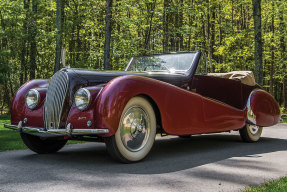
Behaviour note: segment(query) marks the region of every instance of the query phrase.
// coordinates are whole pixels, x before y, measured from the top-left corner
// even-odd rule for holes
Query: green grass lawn
[[[4,128],[4,124],[9,124],[10,122],[10,117],[7,115],[3,115],[5,116],[0,116],[0,153],[1,151],[14,150],[25,149],[27,148],[22,141],[22,140],[19,133],[17,131],[11,130]],[[68,144],[84,143],[82,141],[68,141]]]
[[[254,187],[249,188],[244,190],[244,192],[287,192],[287,177],[284,177],[280,179],[275,181],[271,181],[264,184],[260,186]]]
[[[4,128],[4,124],[9,123],[10,123],[9,116],[5,115],[6,116],[0,116],[0,151],[12,150],[19,149],[26,149],[26,147],[22,141],[18,132]]]
[[[279,123],[287,123],[287,115],[286,117],[285,115],[281,117],[282,121]]]

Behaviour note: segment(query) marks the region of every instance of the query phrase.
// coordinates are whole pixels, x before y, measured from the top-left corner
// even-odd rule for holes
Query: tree
[[[225,0],[146,0],[139,1],[133,0],[72,0],[68,1],[62,0],[45,1],[35,0],[20,0],[14,1],[0,0],[0,109],[6,110],[13,95],[20,85],[33,78],[50,78],[60,68],[61,56],[61,48],[66,47],[67,51],[66,60],[67,64],[74,68],[123,70],[132,56],[173,52],[200,51],[206,55],[206,61],[211,71],[218,72],[229,72],[235,70],[248,70],[255,71],[256,81],[273,94],[279,103],[287,109],[287,52],[286,48],[287,22],[286,0],[255,0],[251,1]]]
[[[170,0],[164,0],[163,15],[163,41],[162,46],[163,44],[163,51],[164,53],[168,52],[169,36],[169,31],[170,15]]]
[[[27,62],[25,58],[26,58],[27,50],[27,39],[26,35],[28,32],[27,33],[28,28],[27,26],[29,15],[29,8],[30,0],[25,0],[23,1],[24,7],[25,17],[23,21],[23,30],[21,50],[20,59],[21,63],[20,80],[20,84],[23,84],[27,79]]]
[[[32,12],[31,21],[29,29],[30,50],[30,79],[35,79],[36,77],[36,70],[37,66],[36,62],[37,48],[37,43],[36,39],[37,33],[37,16],[38,2],[39,4],[38,0],[32,0]]]
[[[57,32],[56,37],[56,53],[54,69],[54,73],[56,73],[60,68],[61,57],[62,41],[62,30],[63,26],[64,10],[64,0],[57,0],[56,17]]]
[[[286,34],[286,21],[284,21],[284,9],[283,11],[284,4],[284,0],[279,0],[279,24],[280,38],[279,45],[281,53],[280,57],[281,57],[280,63],[282,63],[282,73],[283,89],[282,93],[283,99],[283,105],[286,110],[287,108],[287,61],[286,46],[286,42],[285,38]]]
[[[112,0],[106,0],[106,9],[105,26],[105,37],[104,54],[104,69],[106,70],[110,68],[110,43],[111,39],[112,21],[112,10],[111,12],[112,4]]]
[[[269,90],[270,94],[274,95],[274,88],[273,90],[274,84],[274,73],[275,57],[275,49],[274,42],[275,44],[274,40],[275,36],[274,17],[275,17],[274,14],[275,14],[274,11],[275,11],[274,8],[274,2],[272,2],[272,12],[271,31],[272,35],[271,40],[271,57],[270,74],[270,86]]]
[[[253,12],[254,24],[254,28],[255,52],[255,76],[256,82],[260,84],[261,85],[263,85],[263,76],[262,57],[262,40],[261,21],[261,0],[252,0],[253,6]]]

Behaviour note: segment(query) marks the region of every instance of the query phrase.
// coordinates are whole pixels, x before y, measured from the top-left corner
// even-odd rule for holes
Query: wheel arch
[[[108,137],[114,135],[118,127],[118,125],[122,111],[130,99],[137,96],[140,96],[146,99],[152,106],[156,115],[157,125],[157,131],[162,131],[164,123],[162,123],[163,117],[160,110],[160,105],[161,99],[165,94],[163,90],[168,90],[174,88],[174,87],[166,83],[156,80],[144,77],[130,75],[128,76],[124,76],[118,77],[110,81],[103,89],[99,94],[96,103],[94,110],[95,122],[96,127],[101,128],[108,128],[111,132],[103,137]]]
[[[150,95],[146,94],[137,94],[139,95],[135,95],[134,97],[139,96],[145,98],[152,106],[156,116],[157,129],[157,133],[165,131],[164,130],[162,124],[161,113],[159,108],[156,102],[155,101]]]

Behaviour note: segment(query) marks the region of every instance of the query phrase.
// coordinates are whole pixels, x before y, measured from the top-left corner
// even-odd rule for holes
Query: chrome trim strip
[[[104,134],[109,133],[109,130],[107,129],[72,129],[72,134],[83,134],[87,133],[94,134]]]
[[[4,128],[13,129],[11,130],[16,130],[17,132],[18,128],[17,125],[5,124],[4,123]]]
[[[129,71],[128,70],[131,64],[134,59],[134,57],[132,57],[129,62],[126,68],[125,67],[125,71]]]
[[[46,131],[42,128],[23,127],[21,125],[20,121],[18,125],[4,124],[4,127],[10,129],[15,130],[20,132],[31,133],[39,133],[50,134],[67,136],[86,135],[90,135],[105,134],[109,133],[109,130],[107,129],[67,129],[50,129]]]

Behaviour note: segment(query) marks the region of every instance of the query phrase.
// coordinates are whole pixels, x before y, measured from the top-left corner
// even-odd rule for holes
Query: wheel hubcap
[[[128,109],[122,118],[120,124],[120,133],[122,142],[127,149],[134,152],[134,151],[138,151],[142,149],[145,145],[147,142],[150,131],[150,120],[147,114],[144,110],[144,109],[138,106],[133,106]]]
[[[258,132],[259,128],[258,126],[254,125],[249,125],[249,127],[248,127],[251,133],[254,135]]]

